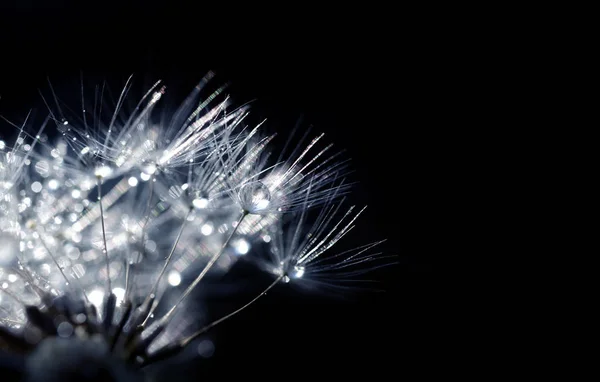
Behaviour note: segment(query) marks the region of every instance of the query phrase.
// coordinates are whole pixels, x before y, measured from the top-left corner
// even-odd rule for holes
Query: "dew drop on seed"
[[[255,182],[247,183],[241,187],[239,194],[240,203],[242,208],[252,214],[258,214],[267,209],[271,201],[271,194],[267,186],[265,186],[260,180]]]

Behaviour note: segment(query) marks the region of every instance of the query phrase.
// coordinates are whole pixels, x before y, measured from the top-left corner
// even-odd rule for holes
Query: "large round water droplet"
[[[255,182],[247,183],[242,186],[239,192],[239,199],[242,208],[249,213],[254,214],[259,214],[263,212],[268,208],[271,201],[271,194],[268,188],[260,180]]]

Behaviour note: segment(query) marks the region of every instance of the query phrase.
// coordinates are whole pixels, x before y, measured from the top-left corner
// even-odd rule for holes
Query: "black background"
[[[198,375],[218,375],[229,379],[237,376],[272,379],[331,376],[335,377],[365,375],[376,380],[415,373],[425,376],[435,369],[442,343],[439,333],[444,314],[438,306],[438,293],[443,284],[433,271],[437,237],[429,234],[436,221],[425,199],[436,194],[422,185],[431,174],[421,174],[422,165],[429,161],[426,141],[434,131],[427,123],[428,111],[418,103],[431,84],[424,82],[417,92],[413,86],[427,76],[413,48],[415,35],[400,26],[403,16],[388,9],[371,10],[312,7],[290,3],[280,7],[241,9],[234,3],[224,4],[226,9],[214,9],[201,3],[179,4],[175,2],[135,4],[127,3],[95,2],[93,6],[74,5],[67,2],[21,2],[3,5],[0,24],[0,114],[23,117],[32,103],[39,105],[38,88],[47,88],[46,75],[55,83],[84,74],[99,74],[121,83],[132,72],[150,80],[163,79],[172,92],[184,94],[210,69],[232,83],[231,92],[239,101],[257,100],[256,113],[269,117],[270,128],[282,133],[301,116],[353,158],[354,180],[358,180],[352,201],[370,205],[350,240],[358,244],[388,238],[382,250],[397,257],[398,264],[367,277],[378,281],[377,288],[387,290],[382,293],[360,293],[343,301],[281,287],[239,316],[219,326],[210,336],[217,346],[213,358],[178,365],[168,377],[193,380]]]

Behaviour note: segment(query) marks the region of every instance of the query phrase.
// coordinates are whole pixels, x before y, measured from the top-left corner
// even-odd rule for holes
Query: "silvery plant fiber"
[[[222,88],[204,94],[212,73],[207,74],[180,106],[159,123],[153,113],[167,89],[158,81],[125,112],[125,100],[130,100],[131,77],[110,104],[101,85],[90,95],[82,90],[80,105],[65,105],[52,87],[42,98],[49,112],[44,122],[33,126],[28,116],[19,123],[2,118],[10,133],[0,137],[0,350],[3,366],[28,381],[145,381],[148,367],[175,356],[201,334],[244,309],[280,283],[294,283],[313,288],[345,288],[343,283],[362,273],[390,263],[374,249],[380,242],[375,242],[347,251],[336,252],[331,248],[351,230],[364,208],[346,205],[345,198],[351,188],[345,178],[349,164],[322,135],[298,130],[281,151],[273,149],[274,135],[263,134],[263,124],[248,126],[248,106],[234,107]],[[219,320],[200,326],[197,312],[203,304],[197,293],[206,277],[226,271],[242,258],[273,279],[255,298]]]

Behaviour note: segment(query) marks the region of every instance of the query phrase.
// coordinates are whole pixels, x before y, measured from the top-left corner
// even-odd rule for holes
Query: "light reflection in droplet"
[[[39,193],[42,189],[42,184],[40,182],[36,181],[31,184],[31,190],[35,193]]]
[[[95,289],[89,293],[87,295],[90,302],[97,307],[98,307],[102,306],[105,293],[100,289]]]
[[[173,270],[169,272],[168,277],[168,283],[173,286],[178,286],[181,282],[181,277],[180,273],[174,270]]]
[[[244,239],[238,239],[234,241],[232,245],[236,253],[240,255],[244,255],[248,253],[250,246],[248,242]]]
[[[213,232],[214,228],[212,223],[207,223],[201,226],[201,233],[206,236],[210,235]]]
[[[117,306],[118,306],[123,302],[125,294],[125,289],[118,287],[117,288],[113,288],[112,292],[116,297],[116,302]]]
[[[195,198],[192,203],[195,208],[201,209],[206,208],[209,202],[208,199],[204,198]]]

